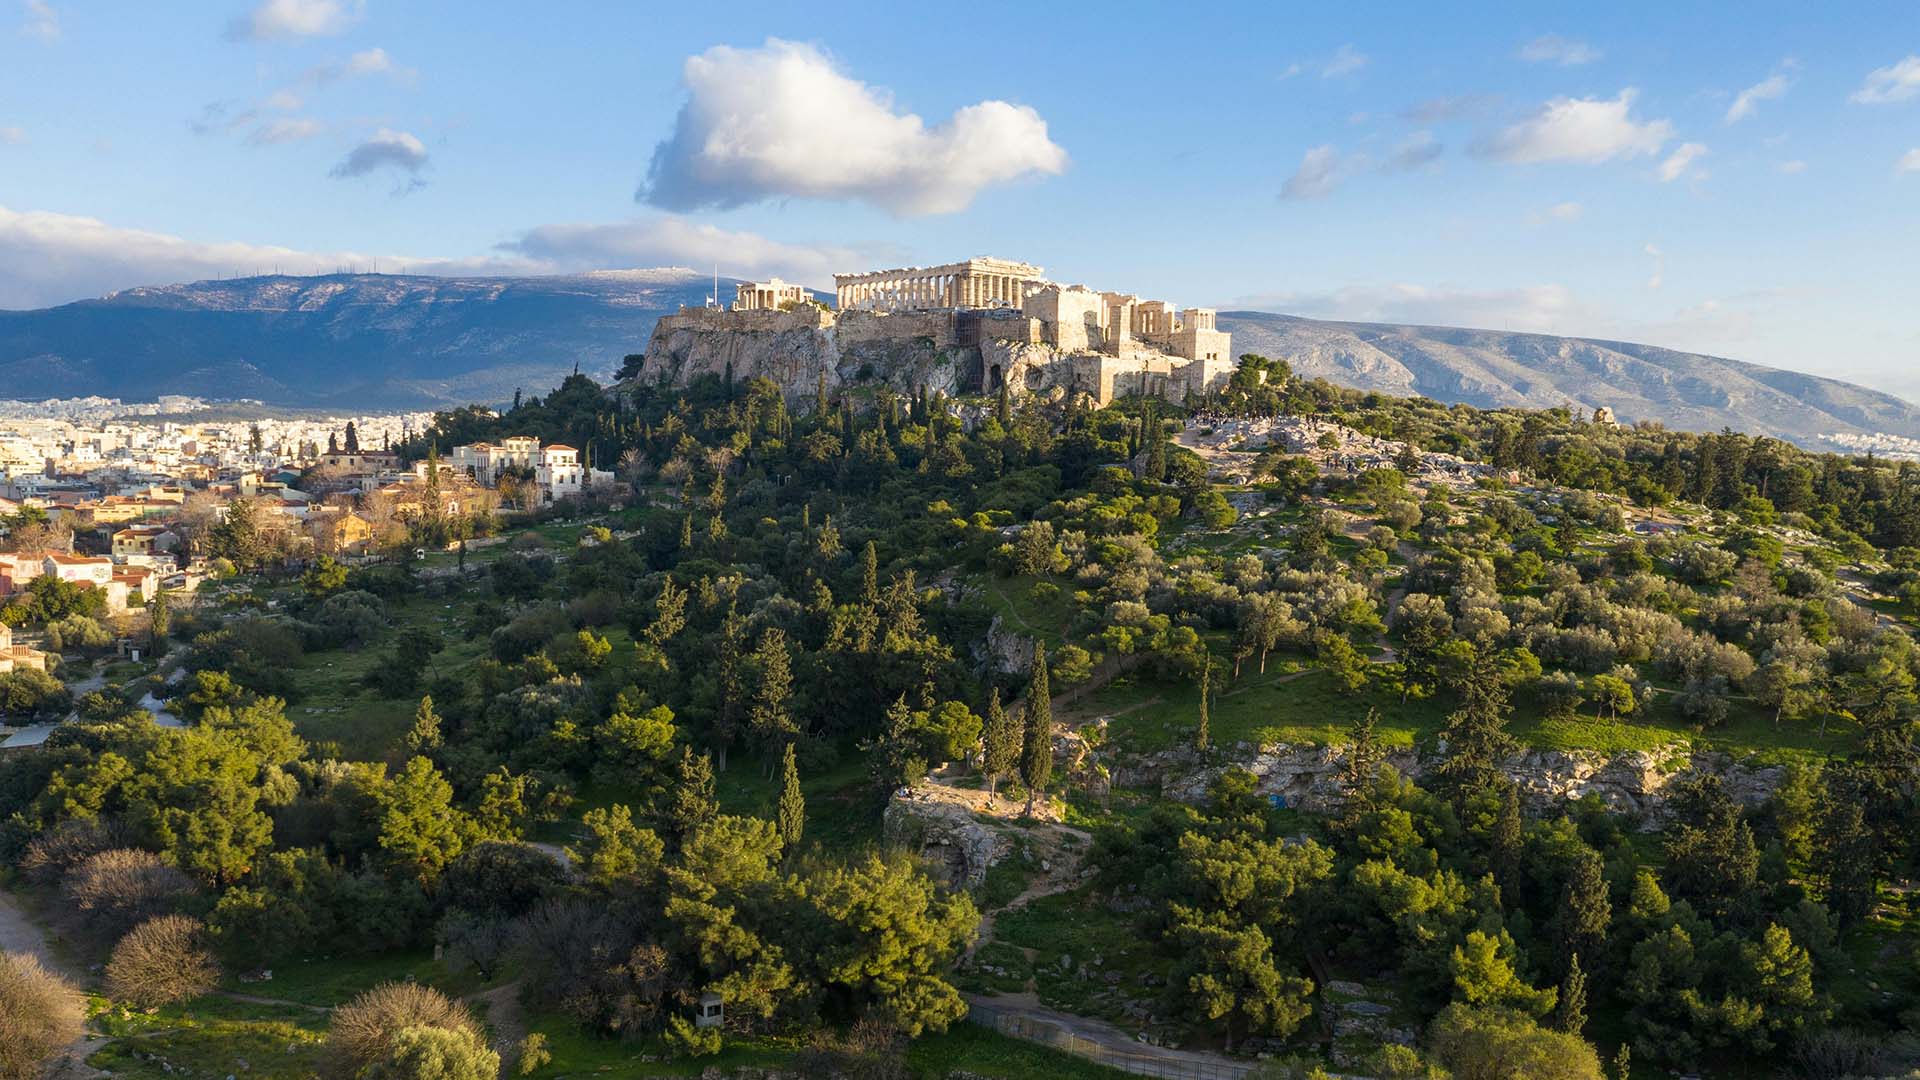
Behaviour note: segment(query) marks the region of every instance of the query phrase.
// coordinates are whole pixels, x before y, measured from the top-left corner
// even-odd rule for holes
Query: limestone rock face
[[[980,659],[992,671],[1004,674],[1026,675],[1031,669],[1033,657],[1033,639],[1009,631],[1000,615],[995,614],[981,646],[982,654]]]
[[[1765,801],[1783,780],[1783,768],[1736,761],[1722,753],[1695,753],[1678,743],[1654,750],[1632,750],[1610,755],[1594,751],[1528,750],[1509,757],[1502,770],[1516,786],[1529,809],[1538,812],[1594,794],[1614,811],[1640,817],[1649,824],[1658,824],[1674,783],[1688,775],[1709,774],[1720,778],[1730,798],[1751,807]],[[1241,767],[1255,775],[1259,794],[1282,796],[1287,806],[1321,814],[1339,809],[1347,795],[1341,775],[1348,755],[1345,747],[1275,744],[1252,747],[1242,744],[1227,765],[1206,764],[1191,750],[1175,749],[1139,758],[1116,768],[1116,782],[1127,786],[1158,783],[1166,796],[1193,803],[1203,802],[1213,781],[1228,768]],[[1402,774],[1417,779],[1441,760],[1438,754],[1419,756],[1407,749],[1389,752],[1386,761]]]
[[[954,395],[964,381],[975,378],[976,352],[956,344],[951,315],[880,315],[847,312],[838,318],[813,306],[789,311],[733,312],[692,308],[660,319],[654,328],[637,381],[679,388],[707,374],[740,382],[753,378],[769,378],[797,405],[810,405],[823,379],[829,394],[852,382],[886,383],[902,395],[922,389]]]
[[[889,801],[883,815],[883,831],[888,840],[909,847],[926,857],[934,867],[947,869],[949,883],[957,887],[976,888],[983,883],[988,869],[1012,851],[1011,841],[999,831],[979,822],[965,805],[931,799],[915,788],[897,792]]]

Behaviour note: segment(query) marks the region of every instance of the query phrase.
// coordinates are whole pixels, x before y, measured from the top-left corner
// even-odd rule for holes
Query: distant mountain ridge
[[[1837,449],[1829,436],[1889,434],[1920,438],[1920,408],[1895,396],[1840,381],[1713,356],[1625,342],[1463,328],[1323,321],[1263,312],[1220,312],[1217,325],[1233,334],[1233,350],[1287,359],[1297,373],[1357,388],[1488,407],[1610,406],[1623,424],[1652,419],[1679,430],[1716,431],[1725,428],[1783,438],[1812,448]]]
[[[710,275],[683,267],[540,277],[441,277],[394,275],[265,276],[127,289],[102,298],[31,311],[0,311],[0,397],[32,399],[102,395],[141,401],[172,393],[310,408],[430,408],[509,401],[516,390],[542,394],[573,369],[607,379],[626,354],[644,351],[658,316],[704,303],[715,287]],[[1650,418],[1687,431],[1732,428],[1832,449],[1828,436],[1890,434],[1920,439],[1920,410],[1899,398],[1842,382],[1721,358],[1629,343],[1458,328],[1321,321],[1239,310],[1219,314],[1219,327],[1234,334],[1233,350],[1286,358],[1299,373],[1355,387],[1490,407],[1610,406],[1625,423]],[[719,279],[721,300],[731,300],[736,279]]]
[[[543,393],[574,368],[608,378],[626,353],[643,351],[656,317],[705,300],[714,288],[709,275],[686,268],[525,278],[382,275],[266,276],[128,289],[104,297],[35,311],[0,312],[0,397],[39,398],[103,394],[137,401],[168,394],[254,399],[289,406],[430,407],[509,401],[517,389]],[[722,295],[731,298],[732,280],[720,279]]]

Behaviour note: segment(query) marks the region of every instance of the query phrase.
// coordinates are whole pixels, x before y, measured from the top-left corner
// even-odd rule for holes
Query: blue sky
[[[1648,341],[1855,380],[1920,400],[1920,8],[1910,4],[1850,4],[1841,19],[1810,5],[1482,5],[1467,13],[1433,5],[962,5],[893,6],[440,3],[432,0],[259,0],[169,4],[0,0],[0,307],[41,306],[140,284],[259,270],[322,271],[345,265],[439,272],[543,272],[675,264],[829,284],[831,271],[992,255],[1040,262],[1055,278],[1223,308],[1246,306],[1328,317],[1491,326]]]

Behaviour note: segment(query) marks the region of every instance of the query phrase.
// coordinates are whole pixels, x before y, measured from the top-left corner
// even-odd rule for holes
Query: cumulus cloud
[[[1288,199],[1311,199],[1323,197],[1333,192],[1345,178],[1347,167],[1338,151],[1331,144],[1314,147],[1306,151],[1299,167],[1283,186],[1282,197]]]
[[[1429,132],[1420,130],[1397,145],[1383,166],[1388,171],[1410,171],[1435,162],[1442,156],[1445,147]]]
[[[717,265],[722,274],[760,278],[775,275],[802,282],[829,283],[832,274],[867,264],[873,253],[846,247],[791,245],[748,232],[726,230],[673,215],[657,215],[632,221],[602,224],[555,224],[538,226],[501,245],[498,250],[564,271],[619,267],[685,266],[704,269]]]
[[[1745,89],[1738,94],[1725,114],[1724,123],[1732,124],[1751,114],[1760,102],[1779,99],[1785,96],[1791,84],[1789,77],[1784,72],[1776,72],[1767,78]]]
[[[303,141],[321,134],[326,129],[319,121],[302,118],[280,118],[263,123],[248,134],[246,141],[253,145],[270,145]]]
[[[1343,44],[1321,68],[1322,78],[1337,78],[1356,73],[1368,65],[1370,58],[1350,44]]]
[[[265,41],[339,34],[360,17],[361,5],[355,2],[351,7],[342,0],[263,0],[249,12],[232,20],[227,30],[227,38],[237,41]]]
[[[900,218],[964,210],[985,187],[1032,174],[1058,174],[1067,165],[1067,153],[1049,138],[1046,121],[1033,109],[993,99],[961,108],[945,121],[930,127],[917,115],[897,111],[888,94],[845,75],[824,52],[809,44],[770,39],[760,48],[715,47],[685,61],[682,80],[689,94],[670,137],[655,147],[646,181],[635,198],[666,209],[729,208],[785,196],[866,201]]]
[[[1920,172],[1920,148],[1915,148],[1907,151],[1896,163],[1896,171],[1904,173],[1911,172]]]
[[[1551,63],[1566,67],[1582,65],[1600,59],[1602,52],[1582,42],[1555,34],[1548,34],[1536,38],[1523,45],[1518,52],[1519,58],[1529,63]]]
[[[1408,283],[1351,286],[1329,292],[1256,294],[1235,299],[1231,307],[1276,311],[1316,318],[1354,321],[1478,327],[1543,332],[1553,331],[1578,309],[1570,290],[1558,283],[1498,289],[1477,289],[1448,285],[1432,286]]]
[[[57,40],[61,35],[61,27],[58,12],[44,0],[24,0],[25,17],[19,31],[24,35],[46,41]]]
[[[383,128],[355,147],[329,173],[334,178],[351,178],[365,176],[381,170],[390,170],[411,175],[417,174],[428,164],[428,153],[421,140],[409,133]]]
[[[1613,98],[1558,98],[1548,101],[1536,114],[1480,142],[1476,152],[1503,161],[1522,164],[1561,161],[1600,163],[1616,158],[1656,154],[1674,134],[1669,120],[1639,121],[1630,113],[1638,91],[1628,87]]]
[[[201,242],[159,232],[121,227],[92,218],[46,212],[19,212],[0,205],[0,310],[41,307],[101,295],[124,288],[253,273],[323,274],[376,266],[383,272],[440,275],[518,275],[679,266],[705,271],[717,264],[724,274],[759,277],[775,275],[826,286],[832,273],[854,266],[901,262],[905,257],[897,251],[785,244],[748,232],[722,230],[669,215],[613,224],[562,224],[530,228],[486,254],[461,259],[347,251],[319,252],[243,242]]]
[[[1920,94],[1920,55],[1909,55],[1896,63],[1869,73],[1860,89],[1849,97],[1852,102],[1864,104],[1884,104],[1908,100]]]
[[[1795,175],[1805,172],[1808,166],[1806,160],[1794,159],[1780,163],[1777,167],[1778,172],[1789,175]]]
[[[1664,183],[1673,181],[1688,175],[1694,171],[1694,164],[1710,152],[1704,144],[1693,142],[1688,142],[1681,145],[1663,161],[1658,170],[1660,179]]]
[[[26,141],[26,133],[23,127],[16,126],[0,127],[0,144],[19,144]]]

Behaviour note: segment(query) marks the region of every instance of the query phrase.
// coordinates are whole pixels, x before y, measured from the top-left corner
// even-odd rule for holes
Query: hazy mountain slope
[[[642,351],[658,315],[705,301],[712,279],[691,270],[651,270],[540,278],[450,278],[371,275],[248,278],[126,290],[105,298],[36,311],[0,313],[0,397],[35,398],[96,394],[143,400],[164,393],[253,398],[288,405],[430,406],[507,400],[517,387],[539,393],[575,367],[602,377],[611,373],[626,353]],[[731,296],[731,281],[721,280],[722,296]]]
[[[1631,343],[1459,328],[1317,321],[1261,312],[1221,312],[1218,326],[1234,334],[1234,350],[1287,359],[1298,373],[1349,386],[1489,407],[1611,406],[1621,421],[1657,420],[1677,429],[1714,432],[1724,427],[1785,438],[1810,446],[1825,446],[1824,437],[1835,433],[1920,435],[1920,409],[1900,399],[1851,384],[1727,359]]]

